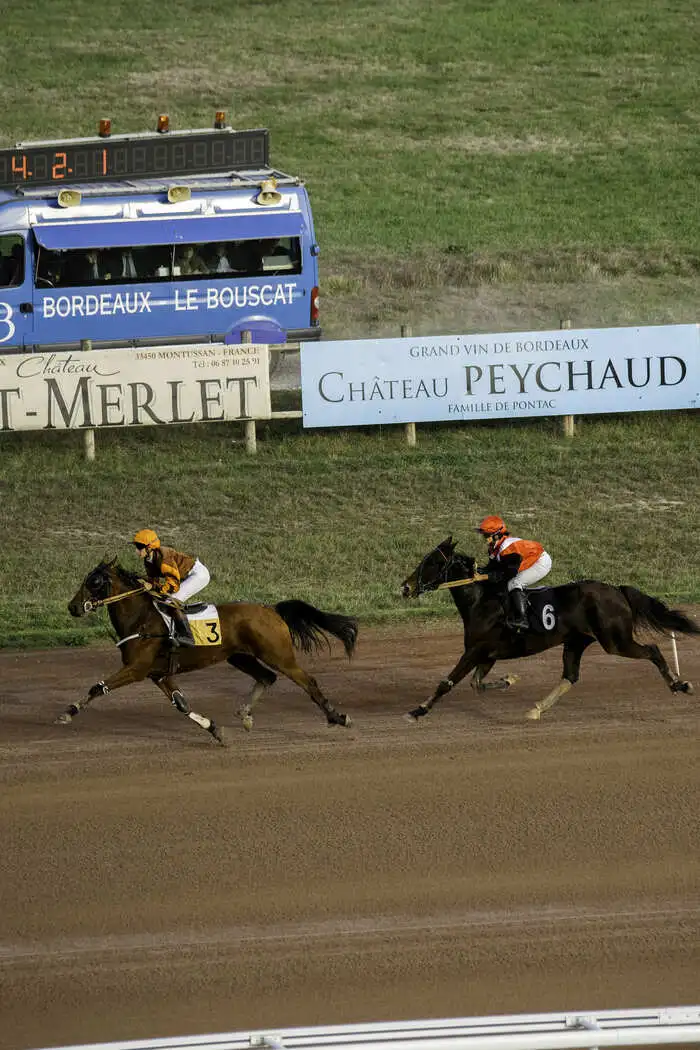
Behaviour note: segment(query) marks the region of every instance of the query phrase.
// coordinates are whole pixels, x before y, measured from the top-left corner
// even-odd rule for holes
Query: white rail
[[[53,1050],[213,1050],[265,1050],[321,1050],[338,1047],[348,1050],[569,1050],[575,1048],[675,1045],[700,1043],[700,1006],[649,1009],[514,1015],[306,1028],[273,1029],[161,1039],[114,1042],[57,1048]]]

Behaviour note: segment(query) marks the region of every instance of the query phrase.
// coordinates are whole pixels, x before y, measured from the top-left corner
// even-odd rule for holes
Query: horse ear
[[[118,558],[117,554],[111,557],[106,553],[103,559],[103,563],[108,567],[113,567],[117,564]]]

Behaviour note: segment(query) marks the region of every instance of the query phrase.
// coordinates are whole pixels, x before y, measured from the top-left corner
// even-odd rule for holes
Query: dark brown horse
[[[91,687],[85,699],[70,706],[56,721],[68,724],[96,696],[108,694],[121,687],[148,678],[162,690],[176,708],[210,733],[219,743],[224,744],[222,732],[212,720],[193,711],[175,680],[175,675],[201,669],[224,660],[253,678],[254,682],[249,698],[237,711],[246,729],[253,728],[252,709],[257,700],[276,680],[278,673],[284,675],[301,687],[325,713],[328,723],[349,726],[351,718],[336,710],[322,693],[315,679],[298,665],[294,650],[296,646],[306,653],[329,644],[328,635],[339,638],[349,658],[353,654],[358,632],[358,622],[352,617],[324,612],[307,603],[297,600],[283,601],[274,606],[243,602],[217,605],[215,615],[202,622],[198,637],[201,644],[191,648],[172,649],[167,625],[156,605],[157,599],[145,590],[143,578],[124,569],[115,560],[102,562],[89,572],[67,607],[76,618],[103,606],[107,607],[123,662],[121,669]]]
[[[506,612],[502,588],[491,584],[476,572],[474,558],[454,552],[457,545],[450,536],[426,555],[402,585],[403,597],[416,598],[422,593],[448,586],[464,624],[464,653],[447,677],[440,682],[432,695],[408,714],[414,721],[427,714],[436,702],[473,671],[472,687],[479,691],[491,688],[507,689],[518,677],[510,675],[489,684],[482,681],[497,661],[529,656],[563,644],[563,675],[559,684],[528,711],[526,717],[535,721],[578,681],[582,654],[596,640],[607,653],[635,659],[648,659],[654,664],[672,692],[693,693],[692,683],[681,680],[671,671],[657,645],[637,643],[633,635],[636,627],[645,627],[659,633],[700,634],[700,628],[680,611],[669,609],[664,603],[629,586],[617,587],[593,580],[585,580],[549,588],[538,588],[527,592],[530,606],[528,631],[516,632],[506,625]]]

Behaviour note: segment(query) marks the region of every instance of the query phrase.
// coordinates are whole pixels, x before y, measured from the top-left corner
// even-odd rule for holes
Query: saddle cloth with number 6
[[[559,612],[557,608],[555,588],[543,586],[534,588],[524,588],[528,603],[527,614],[530,629],[536,633],[548,634],[559,626]]]

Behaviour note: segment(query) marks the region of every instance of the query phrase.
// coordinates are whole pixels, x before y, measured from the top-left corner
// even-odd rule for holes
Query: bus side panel
[[[246,279],[213,276],[193,281],[183,279],[173,282],[116,284],[50,289],[35,289],[35,314],[34,341],[39,344],[76,343],[83,339],[147,343],[151,339],[194,337],[222,337],[235,330],[249,328],[253,322],[285,337],[289,330],[309,327],[310,291],[304,274]]]

